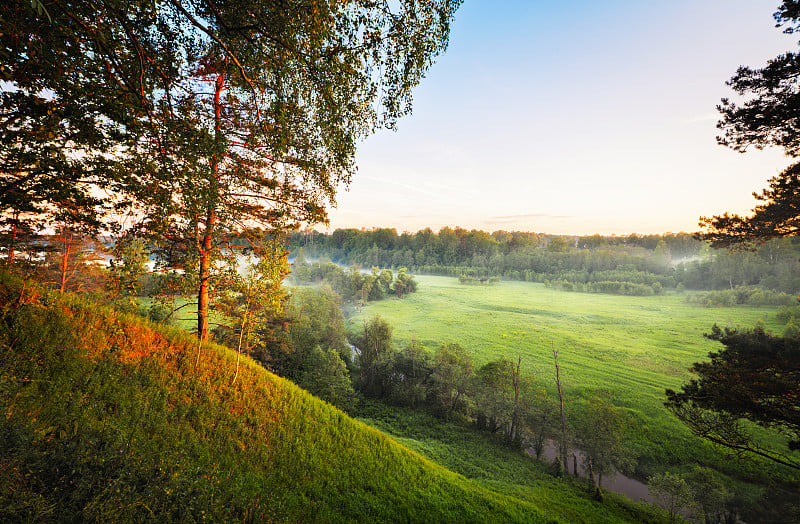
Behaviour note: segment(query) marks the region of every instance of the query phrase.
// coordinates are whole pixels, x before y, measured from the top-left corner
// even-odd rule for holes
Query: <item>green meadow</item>
[[[417,276],[419,291],[403,299],[374,302],[349,320],[349,329],[357,331],[367,318],[379,315],[393,324],[395,344],[401,347],[414,339],[433,351],[444,342],[457,342],[470,352],[477,366],[500,357],[516,358],[518,351],[522,356],[523,372],[554,392],[553,348],[557,349],[563,382],[566,386],[566,407],[591,395],[602,394],[627,411],[634,422],[628,436],[629,446],[638,459],[640,477],[660,468],[695,462],[710,465],[724,472],[755,479],[763,479],[763,467],[754,463],[733,461],[691,434],[662,406],[665,388],[677,388],[691,377],[690,366],[721,346],[702,337],[714,325],[750,328],[761,318],[768,330],[779,333],[783,327],[776,321],[775,308],[738,307],[734,308],[706,308],[686,303],[684,294],[668,294],[663,296],[639,297],[565,292],[546,288],[543,284],[504,281],[494,285],[463,285],[451,277]]]

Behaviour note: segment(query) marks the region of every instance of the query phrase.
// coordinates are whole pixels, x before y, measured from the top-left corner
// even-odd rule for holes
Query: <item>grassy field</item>
[[[696,462],[709,464],[723,471],[756,478],[762,477],[763,469],[755,464],[733,462],[692,436],[662,405],[665,388],[677,388],[691,376],[688,367],[722,346],[703,337],[714,325],[750,328],[761,318],[768,329],[778,333],[782,328],[777,322],[774,308],[706,308],[687,304],[683,295],[638,297],[562,292],[533,283],[505,282],[490,286],[462,285],[454,278],[418,275],[419,291],[404,299],[375,302],[349,320],[349,329],[358,330],[366,318],[379,315],[393,324],[395,341],[400,347],[415,339],[433,351],[443,342],[458,342],[471,353],[477,366],[502,356],[512,358],[521,351],[523,371],[551,389],[554,385],[553,346],[558,350],[562,376],[567,387],[568,403],[592,394],[602,393],[629,412],[635,423],[629,439],[633,451],[638,455],[642,474],[665,466]]]
[[[239,364],[233,351],[211,344],[198,346],[197,341],[180,330],[156,327],[135,317],[114,312],[72,296],[62,297],[0,273],[0,460],[0,522],[196,522],[650,522],[660,520],[651,510],[622,502],[602,505],[570,486],[550,486],[540,474],[538,483],[509,484],[469,478],[435,463],[325,403],[244,357]]]

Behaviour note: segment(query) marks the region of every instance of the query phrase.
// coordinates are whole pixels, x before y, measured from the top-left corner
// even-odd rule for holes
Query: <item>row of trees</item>
[[[634,283],[625,281],[602,281],[592,282],[585,284],[573,282],[565,279],[565,280],[544,281],[545,286],[551,288],[574,292],[601,293],[634,296],[649,296],[661,294],[664,289],[658,281],[651,285]]]
[[[653,235],[601,236],[556,236],[530,232],[508,231],[501,230],[489,233],[480,230],[444,227],[437,232],[427,228],[415,233],[404,232],[399,235],[395,229],[338,229],[327,235],[311,230],[293,233],[290,237],[292,249],[303,246],[312,257],[325,253],[335,260],[352,260],[375,253],[392,257],[396,253],[411,252],[414,259],[405,261],[409,266],[425,264],[447,266],[469,265],[475,256],[489,259],[496,254],[527,253],[544,246],[551,252],[563,252],[573,248],[596,251],[608,250],[619,251],[641,249],[666,253],[676,260],[698,255],[703,245],[687,233]],[[416,260],[417,255],[431,262]],[[387,260],[383,265],[391,265],[391,260]]]
[[[295,259],[292,270],[292,280],[297,284],[326,284],[339,294],[345,301],[357,301],[363,305],[368,301],[381,300],[390,295],[394,295],[401,299],[417,290],[417,284],[412,275],[408,274],[406,268],[400,268],[395,275],[391,269],[372,266],[370,273],[362,272],[356,265],[346,269],[328,261],[320,261],[311,263],[305,260],[301,250]]]
[[[798,264],[800,245],[792,239],[775,239],[751,251],[714,250],[687,234],[677,234],[619,237],[551,237],[530,233],[485,232],[443,228],[438,235],[426,230],[413,235],[406,233],[398,236],[393,230],[337,230],[328,235],[315,232],[295,233],[291,238],[290,248],[327,257],[342,265],[356,264],[387,267],[405,267],[414,272],[458,277],[462,274],[479,278],[499,277],[532,282],[557,281],[583,285],[594,282],[622,282],[652,286],[657,283],[663,288],[675,288],[680,285],[687,289],[716,290],[748,285],[792,293],[800,293],[800,274]]]

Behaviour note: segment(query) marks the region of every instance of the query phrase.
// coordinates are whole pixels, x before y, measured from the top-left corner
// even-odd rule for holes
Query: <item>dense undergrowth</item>
[[[524,451],[511,448],[498,436],[466,426],[461,423],[445,421],[431,415],[407,408],[389,407],[378,401],[366,400],[359,405],[357,412],[358,419],[390,435],[402,444],[451,470],[504,493],[513,494],[535,503],[551,518],[561,518],[568,521],[611,522],[630,519],[639,522],[663,522],[663,515],[658,508],[603,490],[604,504],[595,503],[592,485],[588,479],[561,473],[557,467],[545,461],[534,460]]]
[[[439,466],[244,358],[238,365],[235,353],[216,345],[201,346],[184,332],[161,329],[70,296],[61,297],[0,273],[0,489],[0,521],[317,521],[536,522],[549,520],[599,522],[640,521],[639,516],[584,500],[574,507],[546,499],[547,489],[526,487],[494,489]]]

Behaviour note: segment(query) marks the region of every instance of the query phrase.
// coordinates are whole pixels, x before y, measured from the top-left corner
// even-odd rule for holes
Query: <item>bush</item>
[[[652,296],[654,293],[653,287],[643,284],[637,284],[628,282],[608,281],[603,281],[587,284],[588,291],[594,293],[603,293],[633,296]]]

